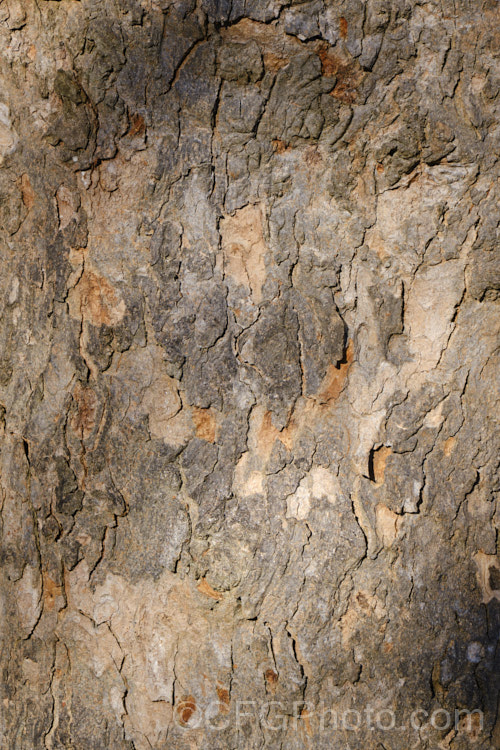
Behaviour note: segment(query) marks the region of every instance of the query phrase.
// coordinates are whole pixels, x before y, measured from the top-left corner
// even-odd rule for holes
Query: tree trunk
[[[368,749],[378,750],[498,748],[500,589],[498,466],[498,204],[499,3],[494,0],[315,0],[304,2],[277,0],[4,0],[0,5],[1,413],[1,747],[9,750]]]

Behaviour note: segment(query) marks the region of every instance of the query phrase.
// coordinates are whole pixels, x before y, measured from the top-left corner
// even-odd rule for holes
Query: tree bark
[[[500,748],[499,687],[500,582],[498,481],[499,99],[499,4],[494,0],[315,0],[304,2],[277,0],[5,0],[0,3],[1,446],[1,747],[10,750],[178,750],[236,748],[490,749]]]

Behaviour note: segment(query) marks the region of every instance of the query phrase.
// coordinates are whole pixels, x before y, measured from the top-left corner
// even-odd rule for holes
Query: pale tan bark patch
[[[221,223],[222,248],[224,259],[224,273],[233,278],[236,283],[249,289],[254,302],[258,304],[262,298],[262,289],[265,279],[265,255],[267,250],[263,235],[263,208],[259,205],[248,205],[235,212],[234,216],[226,216]]]

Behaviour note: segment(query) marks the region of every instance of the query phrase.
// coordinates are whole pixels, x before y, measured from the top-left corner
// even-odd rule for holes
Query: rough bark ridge
[[[500,582],[498,480],[494,420],[498,412],[498,204],[499,21],[497,0],[315,0],[303,3],[280,0],[3,0],[0,4],[1,425],[1,737],[6,750],[74,749],[359,748],[499,748],[498,701]],[[446,725],[443,712],[417,729],[409,724],[411,710],[480,709],[485,717]],[[398,727],[350,715],[335,727],[334,712],[393,709]]]

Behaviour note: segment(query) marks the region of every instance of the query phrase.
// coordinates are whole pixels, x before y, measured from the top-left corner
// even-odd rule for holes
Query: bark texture
[[[498,441],[499,139],[499,3],[495,0],[177,0],[3,0],[0,5],[1,498],[1,747],[9,750],[368,749],[378,750],[499,748],[500,595]],[[485,717],[446,725],[445,715],[411,726],[411,711],[481,710]],[[387,714],[375,721],[342,712],[394,710],[398,727],[388,728]]]

